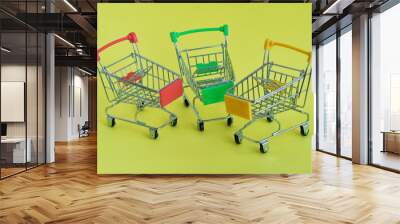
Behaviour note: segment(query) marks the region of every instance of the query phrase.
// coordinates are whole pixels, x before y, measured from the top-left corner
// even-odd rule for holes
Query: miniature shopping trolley
[[[230,114],[235,115],[250,120],[240,129],[234,135],[234,139],[237,144],[241,143],[243,138],[259,144],[261,153],[265,153],[268,149],[268,142],[274,137],[282,134],[290,130],[300,127],[300,133],[304,136],[308,135],[309,131],[309,114],[302,110],[306,103],[311,74],[310,63],[312,53],[283,43],[266,39],[263,64],[253,72],[240,81],[233,87],[233,91],[226,94],[225,99],[226,110]],[[287,53],[299,53],[304,54],[307,58],[305,65],[301,69],[275,63],[271,60],[272,52],[272,48],[280,47],[288,49]],[[266,119],[270,122],[275,121],[277,125],[277,129],[269,136],[260,140],[256,140],[243,134],[244,130],[259,119]],[[282,129],[281,124],[275,115],[289,111],[295,111],[305,116],[305,120],[295,124],[288,128]]]
[[[98,49],[97,54],[98,70],[107,98],[110,103],[106,108],[107,123],[112,128],[115,124],[117,119],[145,127],[150,129],[150,136],[155,140],[158,136],[158,129],[164,127],[169,124],[176,127],[177,121],[177,116],[164,108],[170,103],[181,96],[183,92],[183,83],[178,74],[141,55],[137,44],[138,40],[135,33],[131,33],[126,36],[113,41]],[[165,112],[169,115],[169,120],[157,127],[148,124],[138,119],[138,115],[146,107],[158,108]],[[117,52],[128,52],[125,54],[119,54],[118,57],[111,57],[116,59],[109,62],[100,59],[100,54],[102,54],[111,47],[122,42],[129,42],[131,46],[127,48],[121,44],[122,50]],[[136,111],[131,118],[119,116],[114,113],[110,113],[110,109],[121,104],[132,104],[136,106]]]
[[[187,108],[190,104],[197,118],[197,126],[200,131],[204,131],[204,122],[220,120],[227,120],[227,125],[230,126],[234,119],[229,115],[222,117],[216,117],[208,119],[203,119],[196,107],[196,100],[199,99],[204,105],[208,105],[224,101],[224,96],[227,90],[233,87],[234,83],[234,74],[227,46],[228,26],[225,25],[217,28],[208,28],[194,29],[181,32],[171,32],[170,35],[172,41],[175,47],[181,74],[185,79],[187,85],[184,87],[190,87],[194,93],[192,104],[189,103],[188,96],[184,93],[184,103]],[[182,49],[178,44],[178,40],[181,36],[203,32],[209,32],[211,31],[218,31],[224,33],[224,42],[212,45],[205,45]]]

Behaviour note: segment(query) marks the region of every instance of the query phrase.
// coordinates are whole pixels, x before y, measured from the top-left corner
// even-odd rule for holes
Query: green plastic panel
[[[234,83],[232,80],[230,81],[208,87],[201,90],[202,100],[203,104],[206,105],[220,102],[224,101],[224,97],[228,90],[229,89],[233,87]]]
[[[195,73],[198,74],[202,74],[212,72],[218,71],[218,65],[217,61],[211,61],[211,62],[204,64],[206,63],[202,63],[196,64],[196,68],[197,68]]]

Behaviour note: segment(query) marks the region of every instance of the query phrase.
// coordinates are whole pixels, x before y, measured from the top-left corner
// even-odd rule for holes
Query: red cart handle
[[[101,47],[97,50],[97,61],[101,60],[100,59],[100,53],[112,46],[121,42],[128,40],[132,43],[137,43],[138,41],[138,39],[135,33],[133,31],[126,36],[120,38],[110,42],[105,45]]]

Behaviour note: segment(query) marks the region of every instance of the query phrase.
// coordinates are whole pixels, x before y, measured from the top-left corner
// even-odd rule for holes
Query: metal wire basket
[[[108,100],[110,104],[105,109],[107,118],[107,122],[110,127],[114,127],[116,123],[116,119],[124,121],[148,128],[150,132],[150,136],[155,140],[158,136],[158,129],[162,128],[169,124],[176,127],[177,121],[177,116],[164,107],[181,96],[183,92],[183,83],[178,74],[151,60],[141,55],[137,43],[137,37],[135,33],[131,33],[126,36],[113,41],[100,48],[97,52],[98,71]],[[143,121],[138,119],[138,114],[143,111],[146,107],[158,108],[169,115],[169,120],[158,126],[152,126]],[[117,59],[109,62],[100,59],[100,54],[104,53],[108,48],[128,40],[131,45],[127,53],[117,57]],[[123,103],[135,105],[137,109],[133,119],[121,116],[110,112],[110,109]]]
[[[310,63],[311,59],[311,52],[306,51],[290,45],[266,39],[263,64],[258,68],[235,85],[232,90],[226,94],[225,99],[226,110],[230,114],[242,117],[249,121],[233,135],[237,144],[241,143],[243,138],[259,144],[261,153],[265,153],[268,149],[268,143],[272,138],[299,127],[301,135],[306,136],[309,132],[309,113],[303,110],[306,103],[311,75]],[[300,69],[293,67],[275,63],[271,59],[272,48],[279,47],[289,49],[291,52],[304,54],[307,58],[307,62],[304,68]],[[243,131],[248,127],[259,119],[266,119],[270,122],[276,122],[278,128],[272,134],[260,140],[254,139],[248,136],[244,135]],[[295,111],[305,116],[305,120],[282,129],[280,121],[275,116],[286,111]]]
[[[229,115],[221,117],[215,117],[208,119],[203,119],[200,114],[196,106],[196,100],[200,100],[204,105],[208,105],[216,103],[223,102],[225,93],[234,85],[234,72],[228,50],[228,43],[227,39],[228,35],[228,25],[214,28],[206,28],[194,29],[181,32],[171,32],[170,35],[172,41],[175,47],[181,75],[185,78],[187,85],[183,88],[190,87],[195,95],[192,100],[192,104],[190,104],[188,96],[184,93],[184,102],[185,106],[191,106],[197,118],[197,124],[200,131],[204,131],[204,122],[220,120],[227,120],[227,125],[230,126],[233,121],[232,117]],[[224,33],[224,42],[212,45],[205,45],[182,49],[178,41],[180,37],[197,33],[210,32],[214,32],[216,31]]]

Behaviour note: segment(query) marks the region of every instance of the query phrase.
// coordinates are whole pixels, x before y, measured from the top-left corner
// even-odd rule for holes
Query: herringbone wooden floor
[[[57,145],[57,163],[40,167],[7,179],[0,181],[0,223],[174,223],[331,223],[400,223],[400,175],[381,170],[373,167],[353,165],[348,161],[318,152],[314,154],[314,173],[310,175],[295,175],[285,176],[273,175],[251,176],[247,175],[211,176],[206,175],[168,176],[137,176],[126,175],[100,176],[96,175],[96,140],[92,137],[80,141]]]

